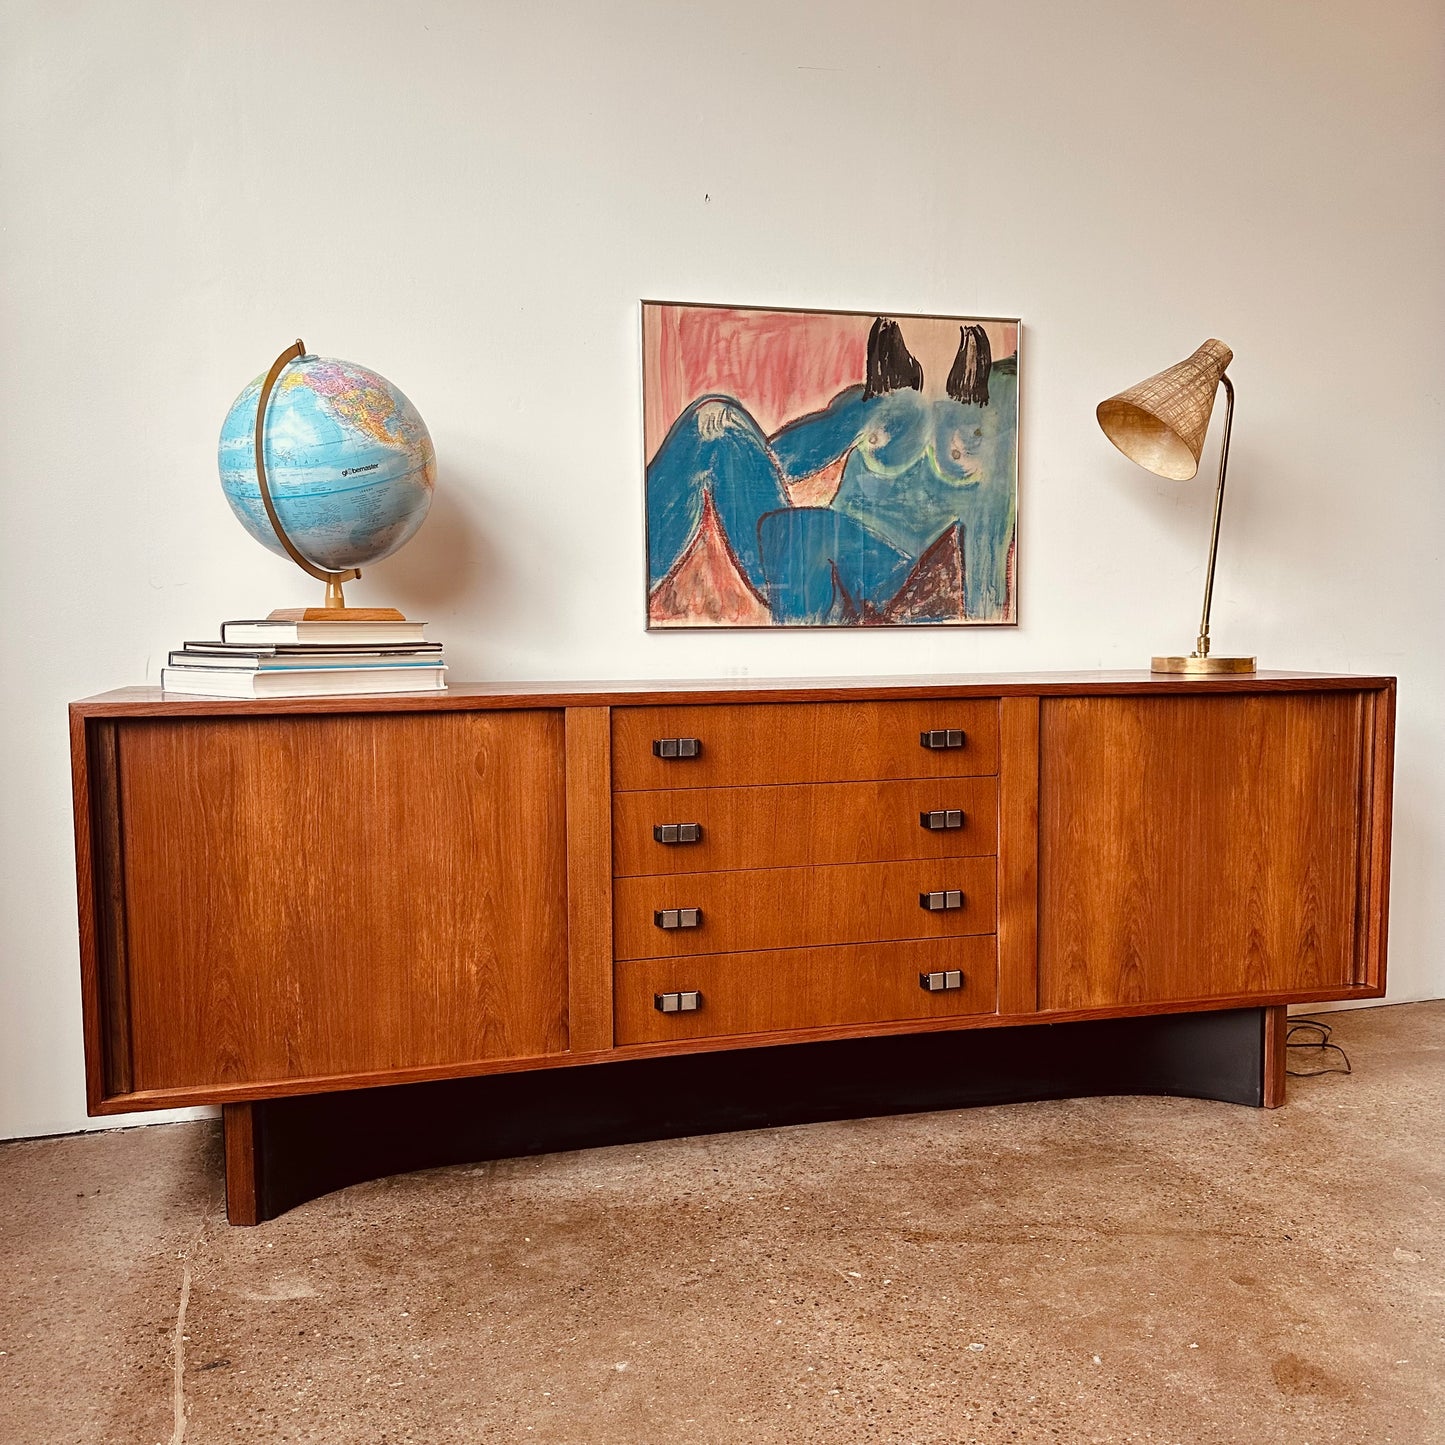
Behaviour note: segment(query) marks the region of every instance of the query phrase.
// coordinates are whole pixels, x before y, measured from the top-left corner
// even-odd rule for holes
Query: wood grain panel
[[[1000,726],[999,955],[999,1011],[1022,1015],[1038,1008],[1038,951],[1037,947],[1038,863],[1039,699],[1035,697],[1005,697],[1000,704]]]
[[[1045,699],[1041,711],[1040,816],[1040,1008],[1060,1009],[1340,988],[1351,985],[1360,840],[1361,709],[1351,694],[1304,693],[1280,696]]]
[[[121,741],[121,817],[125,860],[133,1064],[137,1091],[553,1054],[567,1048],[567,943],[563,718],[558,711],[450,715],[427,714],[143,722],[125,725]]]
[[[87,1112],[95,1114],[109,1094],[123,1091],[115,1088],[110,1053],[115,1044],[107,1033],[113,1009],[103,997],[100,933],[112,924],[108,914],[112,902],[98,893],[105,868],[96,836],[104,832],[106,810],[118,811],[113,788],[103,784],[91,759],[94,734],[113,726],[105,721],[90,722],[74,704],[69,713],[73,817],[77,891],[77,916]],[[128,1029],[124,1042],[126,1085],[130,1082]]]
[[[569,1044],[573,1053],[611,1048],[613,1040],[612,985],[610,726],[608,708],[568,708],[565,715],[566,739],[568,888]]]
[[[1361,695],[1366,743],[1366,765],[1362,782],[1361,806],[1368,844],[1362,851],[1355,981],[1373,990],[1384,992],[1389,907],[1396,689],[1393,682],[1386,689]]]
[[[228,1223],[234,1226],[254,1226],[262,1220],[261,1200],[263,1191],[263,1161],[258,1125],[259,1106],[248,1102],[223,1105],[223,1138],[226,1208]]]
[[[125,1093],[134,1087],[132,1061],[124,872],[119,787],[119,724],[102,722],[93,724],[88,748],[93,787],[92,829],[94,868],[93,886],[100,888],[97,913],[101,926],[95,938],[98,995],[104,1052],[104,1089],[107,1094]]]
[[[617,879],[614,895],[614,933],[616,958],[644,958],[842,943],[993,933],[996,917],[996,862],[990,857],[781,869]],[[702,926],[669,932],[654,925],[654,910],[701,907]],[[963,908],[932,913],[919,906],[920,891],[962,889]]]
[[[988,775],[998,771],[998,732],[996,700],[877,701],[694,706],[618,707],[613,710],[613,777],[616,790],[681,788]],[[667,760],[652,755],[654,739],[696,736],[703,744],[697,758]],[[934,751],[919,744],[922,730],[953,728],[966,732],[964,747]]]
[[[697,679],[660,683],[656,680],[590,682],[452,683],[442,692],[411,695],[295,698],[248,701],[185,697],[153,687],[124,687],[71,704],[84,717],[185,717],[506,710],[579,706],[615,706],[782,702],[979,699],[1010,695],[1056,696],[1211,695],[1378,690],[1394,684],[1390,677],[1262,670],[1256,673],[1195,678],[1133,670],[908,676],[856,676],[844,679]]]
[[[993,1012],[996,998],[996,949],[990,936],[916,942],[796,949],[678,959],[629,961],[617,967],[615,1014],[618,1043],[624,1045],[916,1019],[925,1020]],[[694,1013],[661,1014],[653,1004],[659,992],[700,989],[704,1006]],[[962,969],[964,988],[931,994],[919,985],[920,972]]]
[[[1288,1006],[1274,1006],[1262,1010],[1263,1054],[1261,1106],[1268,1109],[1281,1107],[1286,1102],[1287,1076]]]
[[[70,722],[77,879],[77,892],[87,1107],[92,1114],[106,1097],[128,1093],[134,1088],[131,1055],[124,879],[120,827],[118,724],[109,720],[86,720],[72,708]]]
[[[996,852],[998,832],[998,788],[994,778],[960,778],[941,780],[820,784],[627,792],[616,794],[613,810],[613,861],[617,876],[639,876],[767,867],[984,855]],[[669,846],[654,839],[654,824],[690,822],[703,826],[700,842]],[[921,826],[920,813],[938,809],[961,809],[965,815],[962,828],[933,832]]]

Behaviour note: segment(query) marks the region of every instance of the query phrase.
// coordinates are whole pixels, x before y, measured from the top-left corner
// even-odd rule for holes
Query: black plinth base
[[[271,1100],[226,1108],[228,1205],[233,1223],[257,1223],[313,1198],[357,1182],[429,1167],[672,1137],[849,1118],[1103,1094],[1176,1094],[1260,1107],[1266,1100],[1266,1009],[1247,1009],[1061,1024],[979,1029],[746,1049]]]

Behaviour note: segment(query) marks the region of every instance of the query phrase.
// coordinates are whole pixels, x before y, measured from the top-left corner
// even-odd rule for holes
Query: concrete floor
[[[0,1438],[5,1444],[257,1442],[751,1442],[1148,1442],[1319,1445],[1445,1441],[1445,1002],[1333,1014],[1356,1073],[1291,1081],[1289,1105],[1274,1113],[1196,1101],[1120,1098],[1003,1107],[673,1141],[435,1171],[354,1187],[249,1231],[224,1224],[217,1126],[188,1124],[0,1146]]]

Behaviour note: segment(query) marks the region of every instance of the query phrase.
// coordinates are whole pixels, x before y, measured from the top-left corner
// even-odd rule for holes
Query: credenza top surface
[[[830,678],[733,678],[704,680],[544,681],[453,684],[444,692],[238,700],[185,695],[145,686],[115,689],[71,704],[71,713],[79,718],[459,711],[508,708],[664,705],[726,703],[1011,696],[1238,694],[1334,690],[1379,690],[1395,686],[1393,677],[1306,672],[1272,671],[1201,678],[1136,671],[1057,672]]]

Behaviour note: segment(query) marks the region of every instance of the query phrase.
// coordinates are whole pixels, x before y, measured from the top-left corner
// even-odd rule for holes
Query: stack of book
[[[161,671],[161,687],[167,691],[230,698],[264,698],[324,695],[427,692],[446,688],[442,644],[424,640],[424,623],[402,621],[334,620],[266,620],[234,620],[222,624],[219,642],[189,642],[169,655],[169,665]]]

